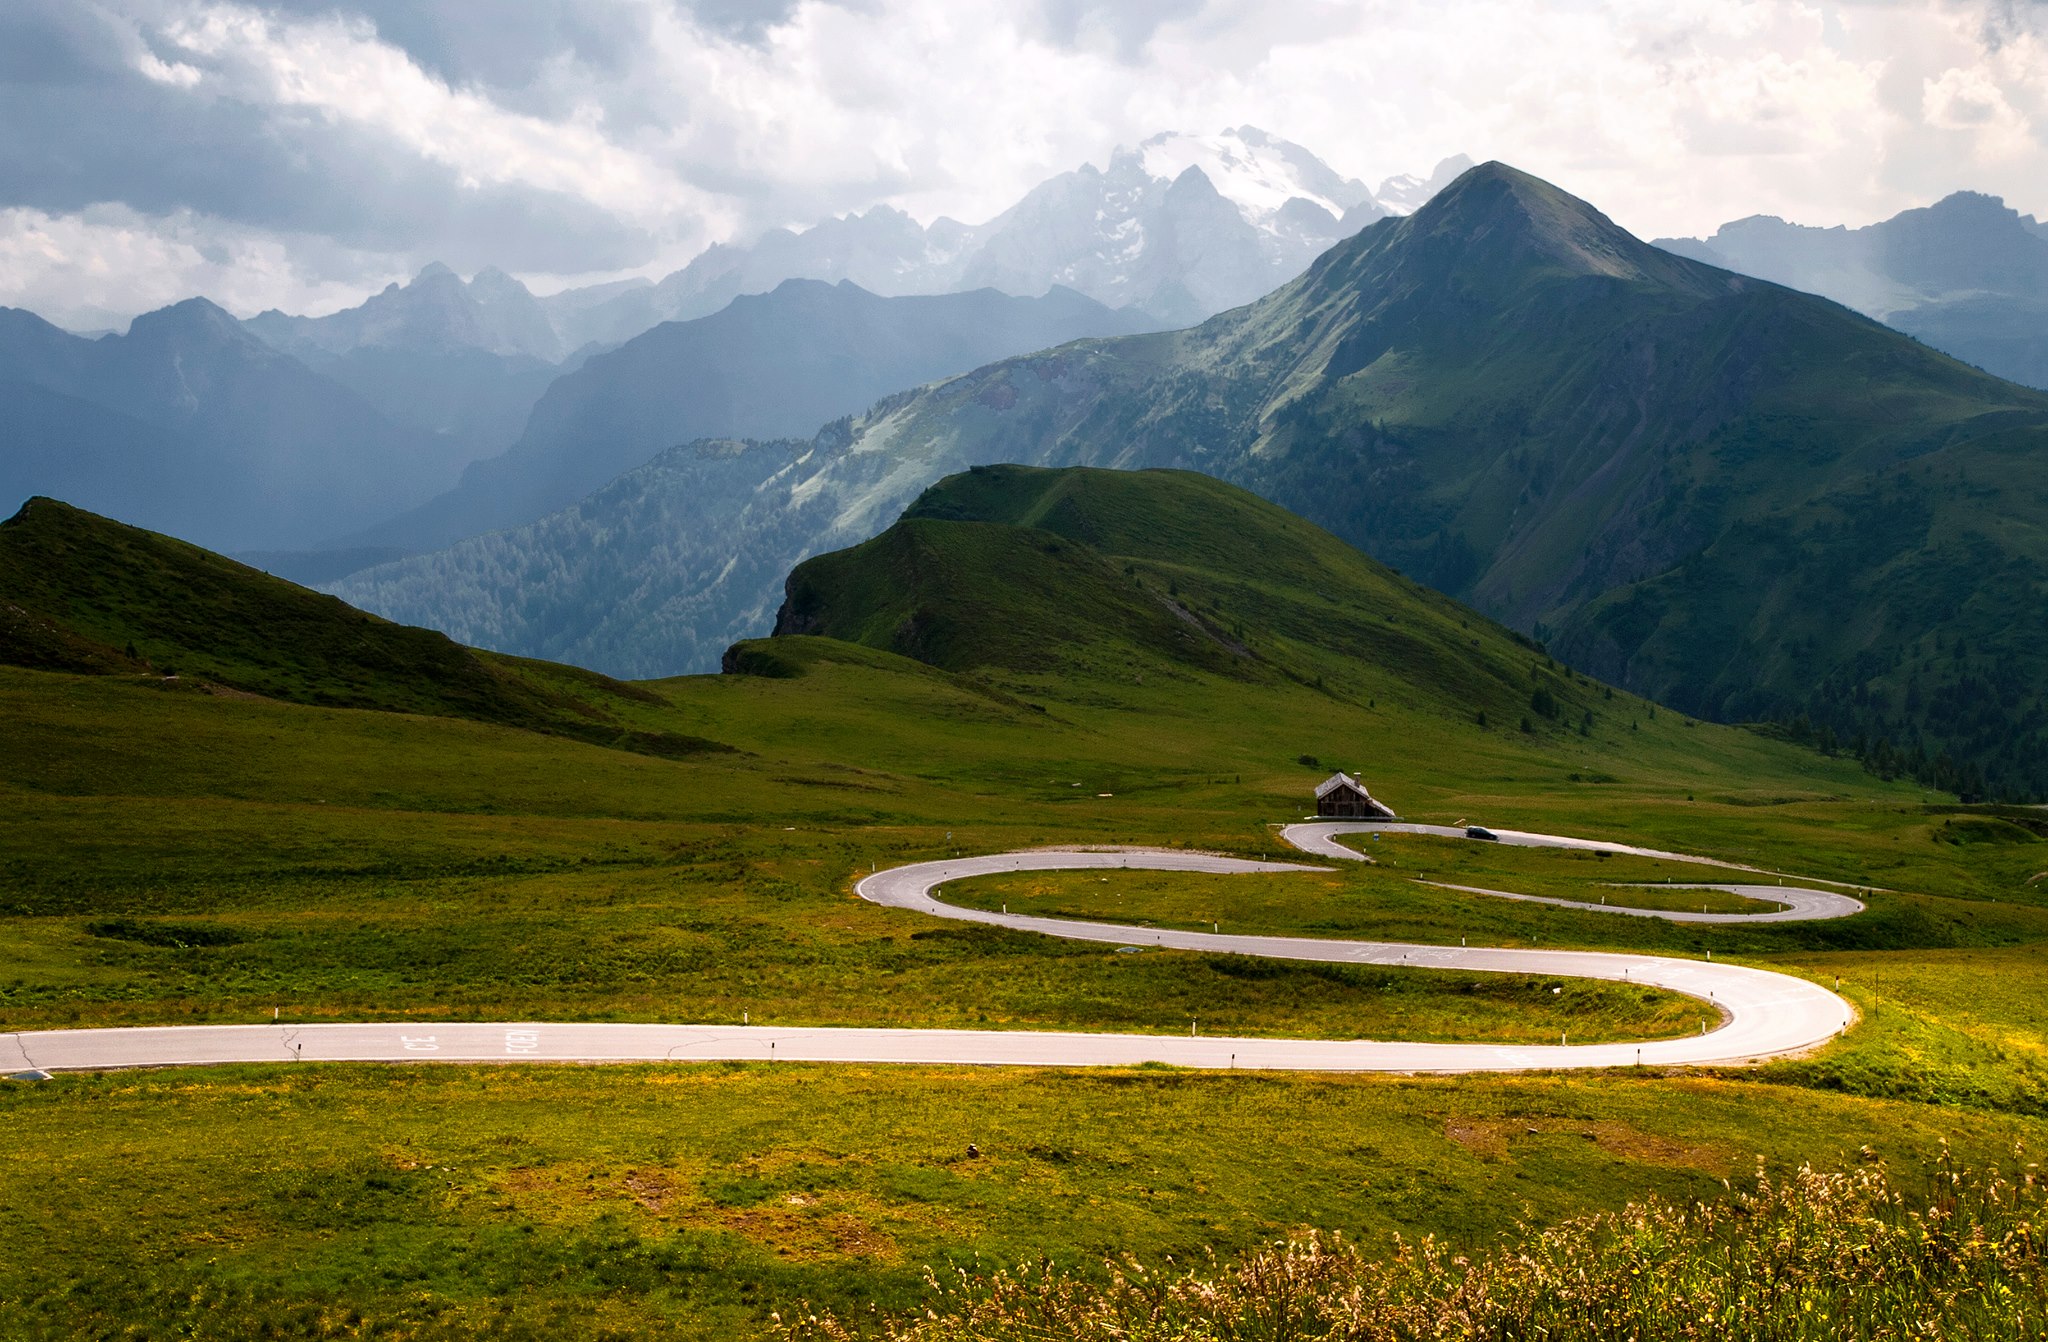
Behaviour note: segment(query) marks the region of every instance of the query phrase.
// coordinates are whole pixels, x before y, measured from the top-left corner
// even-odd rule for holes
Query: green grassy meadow
[[[1395,1230],[1484,1247],[1514,1230],[1650,1196],[1716,1198],[1768,1165],[1844,1167],[1869,1148],[1915,1178],[1949,1145],[1980,1164],[2048,1141],[2048,815],[1972,806],[1760,734],[1690,720],[1578,677],[1482,621],[1311,545],[1323,588],[1304,595],[1270,574],[1258,614],[1190,565],[1113,555],[1104,602],[1173,600],[1204,628],[1243,627],[1254,658],[1177,664],[1174,627],[1081,648],[1085,666],[928,665],[884,648],[804,636],[741,645],[748,673],[611,686],[527,668],[598,716],[507,721],[395,689],[363,707],[297,700],[159,668],[0,669],[0,1030],[284,1019],[597,1019],[1270,1034],[1521,1040],[1646,1036],[1697,1029],[1697,1004],[1624,987],[1315,966],[1062,943],[867,906],[851,886],[875,866],[1032,845],[1130,843],[1297,857],[1274,836],[1333,767],[1354,771],[1410,819],[1551,830],[1653,846],[1871,890],[1860,918],[1772,927],[1695,927],[1460,894],[1413,877],[1582,899],[1712,869],[1404,837],[1365,842],[1379,861],[1260,881],[1137,873],[970,882],[951,897],[1164,924],[1731,957],[1842,984],[1864,1019],[1816,1055],[1716,1074],[1419,1078],[728,1065],[232,1067],[0,1083],[0,1333],[25,1337],[732,1338],[766,1329],[771,1311],[811,1299],[845,1316],[916,1305],[924,1270],[1038,1258],[1088,1273],[1105,1255],[1234,1254],[1312,1226],[1383,1247]],[[1304,607],[1331,605],[1350,654],[1309,641]],[[1416,677],[1455,654],[1462,690]],[[1471,694],[1506,704],[1480,726]]]
[[[1625,740],[1486,738],[1415,713],[1396,729],[1305,688],[1176,685],[1149,702],[1014,708],[972,682],[879,653],[810,643],[806,675],[658,682],[645,726],[724,739],[736,753],[671,760],[483,723],[220,697],[123,678],[0,671],[7,743],[0,843],[9,962],[0,972],[0,1026],[17,1030],[69,1025],[377,1016],[713,1020],[1143,1030],[1514,1039],[1690,1030],[1691,1004],[1610,989],[1218,963],[1226,957],[1113,953],[878,910],[851,897],[852,878],[877,864],[1039,843],[1137,841],[1279,855],[1270,824],[1295,817],[1330,761],[1356,766],[1411,818],[1548,826],[1877,887],[1870,914],[1836,925],[1702,929],[1434,891],[1411,874],[1580,898],[1610,882],[1698,870],[1408,838],[1378,843],[1380,863],[1261,882],[1123,874],[1101,915],[1382,937],[1720,953],[1843,980],[1866,1020],[1820,1056],[1717,1077],[1311,1078],[864,1068],[252,1068],[78,1077],[0,1087],[2,1301],[21,1336],[354,1334],[438,1337],[733,1337],[802,1299],[848,1314],[915,1306],[925,1265],[999,1265],[1045,1254],[1083,1270],[1107,1253],[1239,1252],[1306,1226],[1345,1230],[1369,1248],[1397,1229],[1487,1244],[1513,1228],[1648,1195],[1709,1196],[1766,1161],[1842,1166],[1866,1143],[1911,1171],[1951,1142],[1986,1160],[2048,1137],[2048,1039],[2034,961],[2048,933],[2032,831],[1760,738],[1659,713]],[[1270,725],[1312,705],[1316,726],[1292,735]],[[1072,904],[1079,879],[1054,877],[1049,897]],[[956,898],[1004,898],[978,882]]]
[[[120,1074],[1,1088],[0,1218],[8,1254],[0,1281],[11,1336],[734,1337],[762,1328],[769,1312],[808,1300],[847,1316],[917,1306],[924,1266],[998,1268],[1041,1258],[1080,1268],[1124,1249],[1151,1261],[1247,1248],[1313,1225],[1384,1251],[1394,1231],[1480,1247],[1530,1222],[1618,1206],[1627,1197],[1715,1198],[1765,1160],[1853,1164],[1865,1145],[1920,1179],[1949,1141],[1966,1160],[2009,1160],[2014,1142],[2039,1143],[2037,1120],[1980,1113],[1963,1130],[1926,1105],[1854,1098],[1802,1087],[1708,1078],[1406,1079],[714,1065],[666,1068],[452,1067],[428,1065]]]

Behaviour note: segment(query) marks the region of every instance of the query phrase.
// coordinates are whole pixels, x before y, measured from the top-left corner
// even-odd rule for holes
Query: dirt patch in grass
[[[1724,1176],[1733,1171],[1736,1152],[1718,1143],[1690,1143],[1654,1134],[1619,1121],[1586,1121],[1558,1118],[1446,1118],[1444,1136],[1483,1160],[1509,1159],[1516,1141],[1561,1135],[1577,1137],[1595,1144],[1604,1152],[1628,1161],[1662,1168],[1693,1169]]]
[[[854,1258],[885,1264],[900,1262],[903,1255],[893,1228],[943,1229],[940,1217],[899,1207],[860,1190],[802,1186],[803,1175],[846,1162],[844,1158],[799,1150],[741,1161],[717,1171],[647,1163],[613,1170],[581,1164],[518,1167],[495,1174],[488,1182],[499,1213],[538,1223],[576,1223],[609,1213],[640,1219],[645,1229],[716,1231],[736,1235],[787,1261]]]
[[[629,1199],[647,1211],[659,1215],[667,1213],[677,1196],[676,1181],[670,1172],[658,1169],[637,1169],[628,1171],[620,1180],[620,1186]]]
[[[884,1263],[900,1262],[902,1252],[894,1238],[866,1217],[850,1209],[833,1210],[829,1204],[840,1198],[820,1198],[793,1192],[770,1203],[718,1216],[713,1223],[739,1234],[785,1259],[808,1260],[828,1257],[855,1258]]]
[[[795,1172],[835,1169],[853,1164],[865,1165],[869,1163],[858,1158],[828,1152],[814,1148],[796,1148],[770,1151],[745,1158],[732,1166],[733,1174],[758,1178],[784,1178]]]

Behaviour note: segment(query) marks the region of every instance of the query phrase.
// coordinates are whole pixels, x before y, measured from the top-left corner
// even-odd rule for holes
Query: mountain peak
[[[508,298],[516,300],[531,300],[531,293],[522,282],[496,266],[489,266],[478,272],[469,283],[468,287],[472,295],[487,298]]]
[[[2003,198],[1995,195],[1969,190],[1958,190],[1926,207],[1933,213],[2018,218],[2018,212],[2007,205]]]
[[[1458,248],[1460,270],[1476,275],[1487,269],[1528,268],[1672,283],[1687,289],[1700,288],[1697,267],[1641,242],[1588,203],[1538,177],[1496,160],[1467,169],[1408,219],[1411,237],[1424,246]]]
[[[2008,205],[2000,196],[1962,189],[1920,209],[1905,211],[1875,226],[1879,230],[1893,233],[1918,228],[1930,228],[1952,232],[1960,230],[1962,236],[1978,241],[2004,240],[2013,235],[2037,235],[2036,221]]]
[[[246,336],[236,318],[205,297],[194,297],[138,316],[131,325],[129,335],[149,337],[168,334],[195,335],[203,334],[219,338],[241,339]]]
[[[1190,167],[1200,168],[1218,194],[1236,204],[1251,222],[1269,220],[1291,199],[1305,199],[1325,209],[1334,218],[1372,196],[1364,183],[1342,176],[1305,148],[1248,124],[1210,136],[1168,132],[1146,138],[1134,151],[1118,150],[1119,155],[1134,158],[1148,176],[1171,182],[1182,178]]]
[[[442,262],[436,261],[426,264],[416,275],[411,283],[415,285],[447,279],[456,279],[459,283],[459,278],[453,270]]]

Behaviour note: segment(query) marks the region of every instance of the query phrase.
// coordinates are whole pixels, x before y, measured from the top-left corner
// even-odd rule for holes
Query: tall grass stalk
[[[1113,1339],[1117,1342],[1290,1342],[1294,1339],[1342,1339],[1346,1342],[1654,1342],[1699,1339],[1766,1342],[1871,1342],[1913,1339],[2048,1339],[2048,1283],[2039,1235],[2048,1189],[2032,1163],[2010,1176],[1942,1160],[1931,1188],[1909,1195],[1877,1164],[1835,1174],[1804,1167],[1782,1179],[1760,1169],[1755,1188],[1682,1206],[1655,1198],[1541,1229],[1525,1227],[1511,1243],[1474,1257],[1452,1252],[1433,1239],[1396,1242],[1389,1257],[1371,1258],[1337,1236],[1310,1233],[1227,1263],[1212,1259],[1194,1270],[1123,1259],[1092,1275],[1067,1272],[1042,1264],[946,1284],[931,1278],[932,1300],[919,1318],[848,1320],[801,1311],[777,1320],[779,1335],[795,1342],[833,1342],[875,1336],[907,1342],[1020,1342],[1055,1339]]]

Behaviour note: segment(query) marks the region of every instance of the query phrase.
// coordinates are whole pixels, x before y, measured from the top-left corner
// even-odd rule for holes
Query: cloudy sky
[[[236,310],[332,311],[436,258],[465,273],[496,264],[549,291],[573,280],[672,270],[708,243],[882,203],[978,223],[1042,179],[1163,129],[1211,131],[1248,122],[1294,140],[1368,183],[1461,153],[1513,162],[1588,198],[1641,235],[1706,232],[1727,219],[1766,212],[1809,223],[1868,222],[1966,186],[2002,195],[2022,211],[2048,214],[2048,4],[2041,0],[1186,0],[0,0],[0,299],[82,326],[202,292]]]

